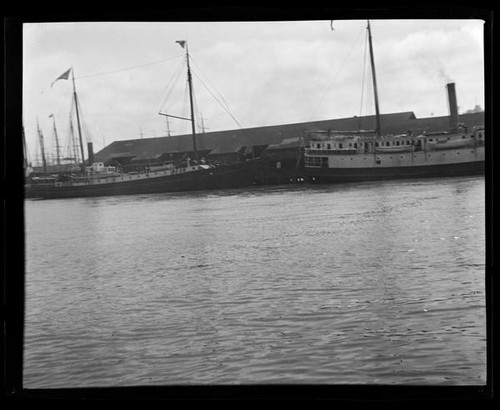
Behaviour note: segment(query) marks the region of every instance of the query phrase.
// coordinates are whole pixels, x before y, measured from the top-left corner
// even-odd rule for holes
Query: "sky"
[[[84,143],[93,141],[95,153],[113,141],[164,136],[190,133],[190,122],[160,116],[159,111],[178,116],[189,116],[185,50],[175,41],[186,40],[189,48],[198,131],[213,131],[294,123],[374,114],[373,89],[366,43],[366,20],[320,20],[314,21],[242,22],[127,22],[27,23],[23,24],[23,119],[29,155],[35,161],[39,151],[37,121],[43,133],[47,152],[54,149],[53,118],[63,152],[69,144],[73,90],[71,78],[53,81],[72,67],[82,116]],[[449,115],[445,87],[448,82],[456,82],[459,113],[484,104],[483,20],[370,20],[381,113],[413,111],[417,117]]]

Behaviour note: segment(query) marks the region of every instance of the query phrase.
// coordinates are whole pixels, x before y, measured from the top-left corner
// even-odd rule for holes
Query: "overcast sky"
[[[206,131],[263,126],[374,114],[374,107],[368,58],[365,65],[366,20],[333,21],[333,31],[329,20],[296,22],[152,23],[28,23],[23,26],[23,115],[30,157],[36,156],[37,143],[36,122],[38,117],[49,150],[53,142],[52,120],[48,116],[54,113],[61,145],[65,146],[68,139],[72,89],[71,79],[57,81],[51,88],[51,83],[72,66],[84,122],[85,139],[93,141],[96,151],[116,140],[158,136],[167,135],[166,118],[157,114],[161,110],[173,115],[190,116],[186,94],[185,51],[174,41],[187,39],[190,51],[198,125],[202,115]],[[456,83],[459,109],[461,113],[478,105],[484,108],[483,22],[478,20],[371,20],[381,113],[412,111],[419,117],[448,115],[448,107],[445,84],[452,81]],[[189,122],[170,119],[171,134],[190,133]]]

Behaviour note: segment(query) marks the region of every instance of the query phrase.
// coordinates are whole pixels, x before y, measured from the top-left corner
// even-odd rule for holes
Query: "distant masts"
[[[39,125],[39,122],[37,118],[37,131],[38,133],[40,146],[42,159],[43,168],[43,172],[46,173],[47,171],[47,166],[45,154],[44,142],[43,133]]]
[[[60,157],[60,148],[57,130],[56,125],[55,118],[54,114],[50,114],[48,118],[52,118],[53,122],[53,126],[55,142],[56,154],[56,164],[59,165],[61,164]]]
[[[165,116],[166,123],[167,127],[167,135],[170,137],[171,136],[170,123],[168,119],[168,116]]]
[[[200,113],[200,117],[201,127],[202,133],[205,134],[206,130],[204,122],[204,118],[202,114],[203,113]]]

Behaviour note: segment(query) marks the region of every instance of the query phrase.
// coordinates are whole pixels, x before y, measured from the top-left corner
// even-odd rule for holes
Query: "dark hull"
[[[122,182],[113,182],[102,184],[79,186],[65,186],[59,187],[44,185],[28,185],[25,190],[25,198],[49,199],[106,196],[142,194],[220,189],[245,187],[253,184],[255,176],[260,168],[261,164],[259,160],[254,160],[210,169],[163,177]]]
[[[400,167],[370,168],[305,168],[305,174],[308,182],[313,183],[333,183],[356,182],[399,179],[422,178],[450,177],[455,176],[463,176],[484,175],[485,171],[485,165],[484,161],[474,161],[463,163]]]

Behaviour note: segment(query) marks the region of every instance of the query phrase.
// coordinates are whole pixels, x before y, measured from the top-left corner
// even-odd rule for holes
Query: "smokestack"
[[[92,165],[94,161],[93,144],[92,142],[88,142],[88,164],[91,165]]]
[[[448,97],[450,117],[449,120],[449,131],[452,133],[458,133],[458,125],[459,121],[458,112],[457,100],[455,87],[455,83],[448,83],[447,86]]]

